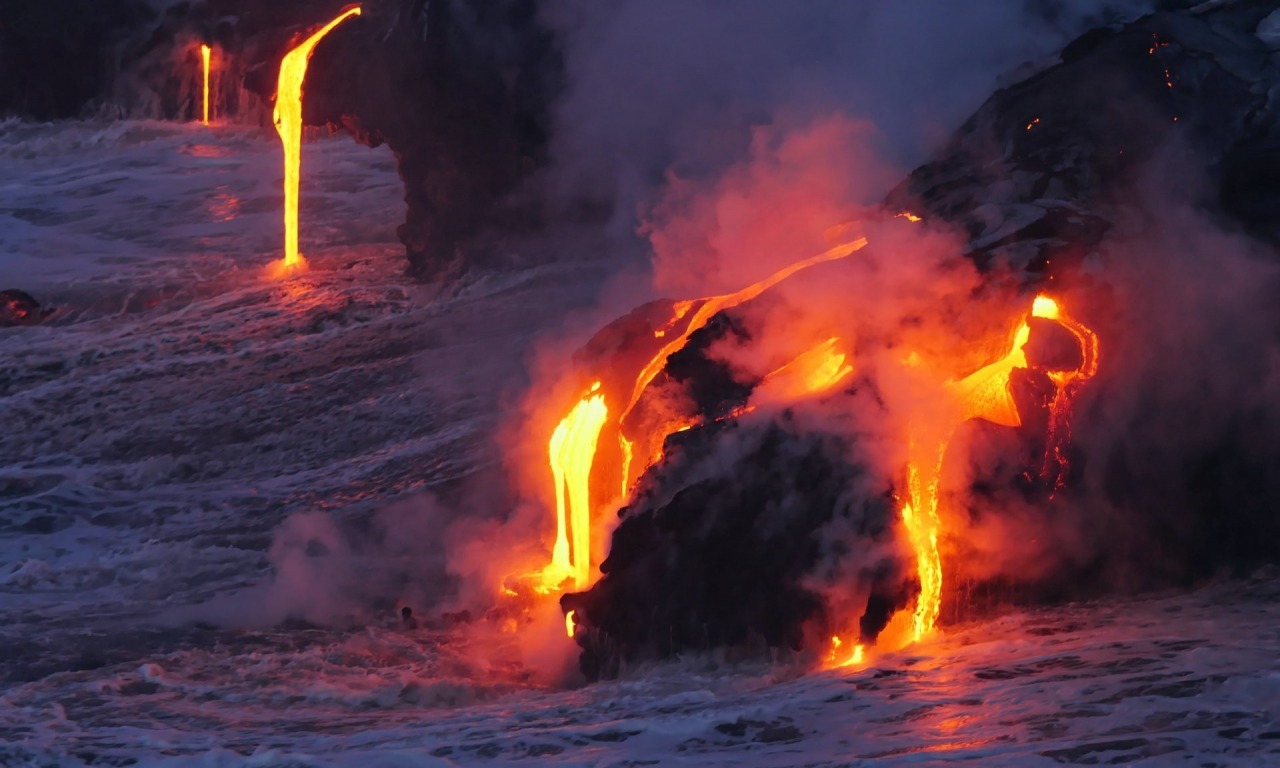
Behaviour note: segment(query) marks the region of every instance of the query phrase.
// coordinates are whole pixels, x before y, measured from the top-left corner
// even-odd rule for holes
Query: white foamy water
[[[392,156],[337,137],[314,140],[304,150],[302,245],[313,271],[283,283],[262,277],[280,247],[279,147],[271,135],[248,129],[150,123],[0,125],[0,288],[24,288],[57,309],[46,325],[0,332],[0,766],[419,766],[509,763],[572,765],[1052,765],[1057,764],[1280,765],[1280,580],[1270,575],[1181,595],[1037,611],[955,630],[933,644],[873,660],[868,669],[809,673],[789,663],[747,665],[693,658],[630,672],[625,680],[564,690],[537,683],[521,672],[518,640],[481,641],[439,626],[406,631],[395,620],[396,601],[426,589],[394,578],[439,569],[430,525],[421,540],[342,552],[347,582],[319,569],[276,572],[269,549],[290,534],[376,539],[381,513],[416,516],[422,492],[440,493],[499,467],[491,436],[524,378],[524,362],[534,338],[595,295],[611,269],[590,233],[511,246],[510,266],[471,276],[447,291],[406,281],[394,229],[404,214]],[[226,629],[201,621],[221,618],[256,624],[258,629]],[[289,612],[329,616],[323,624],[279,620]],[[296,590],[264,588],[301,578]],[[325,605],[297,604],[333,592]]]

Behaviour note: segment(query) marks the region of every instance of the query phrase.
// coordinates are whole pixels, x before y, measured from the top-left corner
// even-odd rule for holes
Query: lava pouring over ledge
[[[902,503],[901,514],[916,560],[920,590],[913,609],[896,614],[876,642],[893,650],[924,639],[934,630],[941,611],[943,568],[938,543],[944,532],[939,514],[940,480],[948,446],[960,424],[978,418],[1001,426],[1018,427],[1022,423],[1009,386],[1010,375],[1015,368],[1029,368],[1025,347],[1031,336],[1031,326],[1025,318],[1015,330],[1008,354],[959,380],[947,380],[929,399],[941,406],[930,410],[930,419],[914,418],[908,428],[907,498]],[[1050,404],[1050,424],[1040,476],[1056,490],[1061,488],[1067,463],[1064,450],[1070,439],[1070,406],[1081,385],[1096,373],[1098,366],[1098,342],[1096,334],[1064,313],[1054,299],[1040,294],[1033,301],[1030,317],[1053,321],[1072,333],[1079,345],[1083,360],[1077,368],[1067,371],[1044,371],[1056,390]],[[857,644],[848,660],[839,660],[840,637],[833,637],[829,661],[840,667],[859,664],[863,657],[863,644]],[[908,367],[917,368],[921,365],[915,355],[905,361]]]
[[[550,563],[532,579],[534,592],[546,594],[559,589],[572,576],[575,590],[589,588],[594,574],[591,531],[595,509],[592,502],[591,478],[597,463],[599,436],[607,426],[616,432],[620,459],[616,470],[624,501],[634,478],[637,442],[646,461],[641,471],[661,457],[660,447],[667,436],[694,425],[682,420],[668,421],[655,431],[642,435],[628,434],[623,423],[671,355],[683,348],[692,334],[707,324],[717,313],[750,300],[802,270],[818,264],[847,257],[867,246],[867,238],[858,238],[788,266],[732,294],[675,302],[670,318],[652,336],[664,342],[661,348],[641,366],[629,388],[628,400],[615,419],[608,421],[607,395],[598,378],[556,427],[547,446],[555,490],[556,538]],[[831,387],[853,370],[844,364],[845,354],[833,351],[838,340],[832,338],[793,363],[810,389]]]
[[[331,30],[351,16],[360,15],[362,7],[354,6],[344,11],[285,55],[280,64],[276,101],[273,113],[274,124],[280,136],[284,151],[284,212],[285,250],[283,259],[273,271],[279,275],[287,275],[305,268],[305,261],[298,249],[298,221],[302,127],[302,89],[309,60],[316,46]]]
[[[210,79],[211,57],[211,48],[206,44],[201,44],[202,74],[202,79],[203,83],[202,94],[202,123],[206,126],[210,124]]]

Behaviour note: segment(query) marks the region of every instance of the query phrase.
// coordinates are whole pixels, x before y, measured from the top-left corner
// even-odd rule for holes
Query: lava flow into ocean
[[[0,33],[0,233],[0,766],[303,767],[529,764],[602,765],[1265,765],[1278,760],[1280,701],[1280,307],[1280,0],[1074,0],[960,6],[936,1],[789,4],[777,0],[136,0],[21,3]]]

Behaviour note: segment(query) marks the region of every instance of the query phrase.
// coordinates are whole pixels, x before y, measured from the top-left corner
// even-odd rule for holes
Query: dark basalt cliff
[[[553,38],[538,26],[534,0],[488,0],[468,3],[413,0],[371,11],[341,33],[337,43],[319,48],[312,61],[304,116],[308,122],[342,125],[361,142],[375,146],[386,142],[396,155],[406,191],[407,219],[397,233],[406,248],[411,274],[425,278],[447,277],[463,270],[481,256],[477,247],[465,258],[458,247],[484,227],[500,230],[529,225],[538,214],[502,204],[523,178],[545,161],[550,104],[557,87],[559,67]]]

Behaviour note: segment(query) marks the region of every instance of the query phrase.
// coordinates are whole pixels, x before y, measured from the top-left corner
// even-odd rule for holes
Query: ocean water
[[[528,675],[518,637],[480,636],[425,616],[421,629],[402,626],[395,610],[446,584],[439,511],[425,500],[503,472],[494,437],[527,382],[527,362],[541,337],[560,332],[565,316],[591,305],[617,266],[601,233],[581,232],[505,245],[506,259],[445,289],[406,281],[394,230],[404,213],[393,157],[338,136],[313,138],[304,149],[302,245],[313,269],[285,282],[264,277],[280,246],[279,146],[257,129],[143,122],[34,124],[0,122],[0,288],[23,288],[55,309],[43,326],[0,330],[0,766],[443,766],[517,762],[532,765],[1004,765],[1110,764],[1216,766],[1280,765],[1280,575],[1261,571],[1252,581],[1213,583],[1195,592],[1056,607],[950,629],[928,644],[871,659],[863,669],[821,671],[791,659],[747,662],[700,656],[629,670],[622,680],[590,685]],[[503,508],[453,511],[500,519]]]

